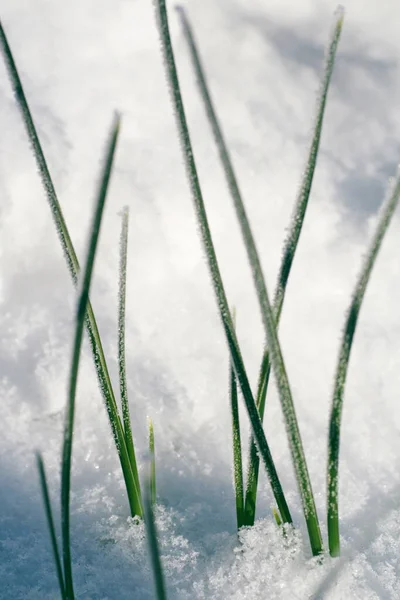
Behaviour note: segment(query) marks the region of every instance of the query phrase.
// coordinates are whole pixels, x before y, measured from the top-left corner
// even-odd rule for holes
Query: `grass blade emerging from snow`
[[[292,523],[291,517],[275,467],[252,394],[234,329],[227,300],[220,273],[211,236],[196,167],[179,84],[171,41],[165,0],[157,0],[155,4],[166,69],[167,80],[170,86],[176,116],[179,135],[183,150],[183,155],[190,183],[194,205],[214,289],[217,299],[220,314],[232,359],[245,402],[257,444],[264,461],[270,483],[283,521]]]
[[[278,283],[274,298],[274,313],[276,325],[279,323],[286,291],[287,284],[301,232],[310,195],[319,149],[327,97],[343,23],[344,14],[343,9],[338,8],[335,22],[329,43],[325,61],[324,72],[320,94],[318,98],[316,110],[316,119],[306,166],[296,202],[288,236],[285,243],[282,261],[278,277]],[[245,510],[246,524],[250,525],[254,523],[258,482],[259,464],[259,458],[253,441],[251,441],[249,468],[247,476]],[[270,372],[270,356],[266,348],[261,366],[258,385],[257,402],[261,420],[264,416],[266,395]]]
[[[340,436],[344,392],[352,344],[362,303],[372,270],[384,237],[389,226],[400,197],[400,170],[395,180],[392,191],[382,209],[375,232],[359,277],[357,281],[345,324],[336,372],[330,419],[329,430],[327,488],[328,525],[329,547],[331,556],[340,556],[339,518],[338,497],[338,479]]]
[[[146,477],[144,488],[144,502],[145,522],[148,544],[153,572],[154,584],[156,591],[156,596],[157,600],[166,600],[167,596],[166,593],[164,576],[160,554],[157,532],[154,516],[151,487],[152,474]]]
[[[73,587],[70,542],[70,488],[75,404],[80,358],[85,319],[94,264],[103,213],[112,170],[120,126],[120,119],[116,115],[107,149],[106,157],[94,212],[86,261],[81,280],[77,308],[75,333],[71,368],[69,381],[68,400],[64,432],[61,483],[61,503],[64,573],[66,593],[67,598],[72,600],[74,596]]]
[[[185,37],[188,44],[198,84],[219,153],[242,233],[259,301],[265,328],[267,328],[266,318],[266,286],[259,257],[243,203],[237,180],[215,109],[208,88],[207,82],[191,27],[183,7],[178,7]],[[276,322],[278,324],[284,298],[287,282],[300,234],[311,189],[320,140],[327,94],[332,73],[336,51],[342,25],[343,15],[341,11],[338,16],[329,48],[324,74],[323,86],[317,109],[317,117],[306,169],[296,205],[290,233],[285,246],[284,253],[274,305],[274,311]],[[246,489],[246,522],[254,522],[258,475],[259,461],[255,447],[252,442],[250,453],[250,464]],[[261,419],[263,419],[266,394],[269,376],[269,358],[267,350],[263,359],[259,381],[258,404]]]
[[[119,271],[118,314],[118,355],[119,375],[122,415],[125,441],[132,471],[136,486],[138,497],[136,511],[138,515],[142,515],[142,503],[140,485],[136,458],[132,434],[131,421],[127,391],[126,368],[125,337],[125,324],[126,290],[127,256],[129,219],[129,210],[126,206],[122,212],[122,223],[120,239],[120,267]]]
[[[149,443],[150,465],[150,497],[152,505],[155,505],[156,501],[156,476],[155,453],[155,448],[154,429],[153,422],[151,418],[149,418]]]
[[[11,50],[1,23],[0,24],[0,46],[11,83],[23,120],[37,165],[66,261],[74,284],[76,285],[80,267],[77,257],[62,211],[40,142],[26,98]],[[98,328],[92,307],[89,300],[87,308],[86,326],[92,350],[94,362],[116,446],[119,456],[132,516],[139,514],[136,500],[138,495],[125,443],[123,428],[119,415]]]
[[[242,453],[239,415],[238,398],[236,375],[232,361],[230,361],[230,370],[229,383],[230,401],[232,420],[233,463],[234,485],[236,506],[237,526],[238,531],[244,524],[244,503],[243,480]],[[234,326],[235,324],[235,312],[233,309],[232,316]]]
[[[65,586],[60,555],[55,531],[54,520],[51,505],[44,465],[42,457],[40,453],[36,453],[36,457],[41,489],[45,511],[51,542],[53,554],[62,600],[68,600],[65,591]]]

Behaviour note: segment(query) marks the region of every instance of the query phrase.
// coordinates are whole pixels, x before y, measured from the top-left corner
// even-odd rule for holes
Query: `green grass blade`
[[[41,489],[45,511],[49,531],[54,559],[62,600],[66,600],[67,598],[65,591],[65,586],[59,550],[55,531],[54,520],[51,505],[44,465],[42,457],[40,453],[36,453],[36,458],[39,475]]]
[[[166,600],[167,596],[166,594],[165,583],[160,553],[156,526],[154,518],[151,485],[152,474],[146,477],[143,494],[144,502],[145,522],[148,544],[152,567],[157,600]]]
[[[384,205],[362,269],[356,284],[345,324],[339,355],[335,377],[333,397],[330,416],[328,454],[327,479],[327,517],[330,555],[335,557],[340,555],[339,515],[338,498],[339,493],[338,484],[340,435],[342,416],[344,392],[351,350],[355,331],[361,307],[372,270],[384,237],[389,226],[400,197],[400,173],[398,173],[392,191]]]
[[[332,35],[330,39],[326,56],[321,92],[317,102],[316,119],[305,171],[296,202],[288,236],[285,243],[282,261],[278,277],[278,283],[274,298],[274,313],[276,325],[278,326],[285,296],[288,280],[301,232],[310,195],[317,159],[328,92],[334,66],[335,58],[342,28],[344,14],[342,9],[338,9]],[[246,525],[254,525],[259,469],[259,460],[253,440],[250,444],[250,455],[249,468],[247,476],[245,510]],[[257,404],[262,421],[264,416],[266,394],[270,371],[270,357],[266,348],[260,370],[257,398]]]
[[[76,286],[80,267],[77,257],[57,196],[55,189],[32,117],[13,56],[1,23],[0,24],[0,47],[11,83],[23,120],[37,165],[66,261],[73,281]],[[137,513],[137,506],[136,499],[138,495],[126,447],[122,424],[120,419],[113,389],[93,309],[89,300],[87,308],[86,325],[100,387],[104,399],[121,465],[126,487],[132,517]]]
[[[118,355],[119,375],[121,402],[125,441],[133,475],[135,480],[136,487],[138,494],[136,512],[140,517],[143,513],[140,484],[132,432],[129,406],[127,390],[126,367],[125,334],[126,291],[127,257],[129,218],[129,211],[128,207],[124,207],[122,214],[122,223],[120,239],[120,252],[118,306]]]
[[[224,138],[208,88],[206,77],[204,72],[189,21],[183,8],[178,7],[185,37],[188,44],[197,81],[218,150],[241,229],[259,301],[265,328],[267,328],[266,318],[266,286],[259,257],[243,203],[237,180]],[[296,205],[291,229],[285,245],[284,253],[274,305],[274,312],[277,325],[278,324],[286,288],[287,282],[301,230],[310,193],[319,146],[326,100],[342,23],[343,16],[340,12],[331,41],[325,68],[323,86],[317,109],[317,117],[306,169]],[[250,465],[246,490],[246,521],[254,522],[258,477],[259,461],[255,447],[252,441],[250,452]],[[264,356],[259,380],[258,405],[261,419],[263,420],[266,393],[269,375],[269,358],[267,350]]]
[[[150,497],[152,505],[155,505],[156,501],[156,475],[155,452],[155,446],[154,429],[153,422],[151,418],[149,418],[149,443],[150,465]]]
[[[272,510],[274,518],[279,528],[282,524],[282,521],[278,512],[274,507]]]
[[[158,0],[155,4],[165,62],[167,79],[170,86],[176,116],[179,135],[183,150],[183,154],[191,188],[194,205],[202,239],[224,329],[232,359],[245,402],[256,441],[264,461],[270,483],[279,509],[284,522],[292,522],[291,517],[262,426],[250,387],[232,321],[214,249],[194,159],[176,68],[170,36],[165,0]]]
[[[61,483],[61,504],[64,572],[66,593],[68,600],[74,599],[70,543],[70,498],[71,466],[76,393],[82,342],[88,299],[100,229],[116,148],[120,126],[120,119],[116,116],[113,124],[112,131],[108,145],[102,176],[95,206],[85,267],[82,274],[82,279],[78,302],[72,360],[69,381],[68,400],[64,432]]]
[[[230,362],[229,386],[231,411],[232,419],[232,431],[233,453],[233,464],[234,484],[236,507],[237,527],[238,531],[244,524],[244,502],[243,479],[242,454],[239,412],[236,374],[231,360]],[[235,312],[233,309],[232,315],[234,327],[235,325]]]
[[[254,525],[255,519],[258,483],[260,459],[258,454],[257,449],[253,436],[250,438],[249,461],[246,482],[244,518],[244,525],[249,526]],[[268,387],[270,372],[269,352],[265,350],[258,380],[256,404],[258,409],[261,422],[263,422],[265,407],[266,396]]]

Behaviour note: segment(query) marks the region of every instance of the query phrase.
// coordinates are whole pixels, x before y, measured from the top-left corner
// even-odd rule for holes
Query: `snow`
[[[399,215],[395,215],[374,270],[356,333],[344,404],[340,474],[342,559],[320,563],[311,557],[276,391],[270,385],[264,426],[297,529],[283,540],[271,517],[272,496],[262,476],[257,526],[236,536],[228,391],[229,360],[195,221],[167,89],[152,3],[141,0],[0,1],[0,15],[17,62],[74,244],[80,257],[85,247],[102,152],[114,108],[123,113],[120,143],[96,262],[92,300],[113,378],[117,382],[117,297],[120,212],[124,204],[130,207],[127,301],[127,372],[133,427],[142,474],[146,456],[146,416],[154,419],[159,503],[157,514],[169,599],[351,598],[399,598],[399,408]],[[391,0],[370,3],[354,0],[347,2],[343,33],[330,93],[316,177],[283,312],[280,338],[294,397],[325,541],[325,475],[328,416],[341,330],[352,292],[390,175],[394,175],[400,154],[398,9]],[[0,65],[0,375],[0,598],[33,600],[59,597],[34,460],[34,450],[43,450],[56,516],[59,523],[59,459],[73,327],[74,292],[2,61]],[[221,121],[230,147],[272,296],[282,247],[304,164],[323,56],[337,2],[333,1],[194,0],[185,2],[196,33]],[[131,521],[117,457],[86,343],[79,381],[72,480],[72,553],[77,599],[154,598],[143,527]],[[174,10],[170,10],[171,29],[206,206],[230,305],[236,305],[238,334],[251,381],[255,387],[263,342],[262,327],[239,230],[191,70],[189,58]],[[247,417],[242,410],[243,442],[247,448]]]

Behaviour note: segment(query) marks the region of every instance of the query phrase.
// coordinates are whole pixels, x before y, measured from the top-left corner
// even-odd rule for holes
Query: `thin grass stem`
[[[383,240],[399,201],[400,195],[400,170],[395,180],[392,190],[382,208],[378,223],[354,290],[344,329],[335,376],[329,427],[329,435],[327,469],[327,517],[329,544],[330,555],[336,557],[340,555],[339,513],[339,496],[338,481],[340,438],[344,393],[352,345],[361,307],[374,265]]]
[[[4,30],[0,21],[0,47],[15,96],[28,136],[51,211],[52,215],[69,271],[76,287],[78,275],[80,269],[78,260],[61,208],[47,164],[26,98],[14,59]],[[86,325],[100,387],[104,399],[125,482],[128,499],[132,516],[138,513],[138,494],[129,459],[124,437],[124,433],[116,402],[114,393],[94,313],[90,301],[87,306]]]
[[[40,453],[36,453],[36,458],[41,490],[50,537],[54,561],[62,600],[67,600],[65,589],[65,586],[61,560],[58,546],[53,517],[50,498],[47,481],[43,459]]]
[[[328,46],[325,62],[321,91],[317,103],[315,124],[305,170],[294,209],[288,236],[285,243],[282,260],[278,277],[278,283],[274,297],[274,313],[276,325],[278,326],[283,306],[288,280],[299,240],[311,191],[320,143],[327,98],[343,23],[344,14],[342,9],[338,9],[335,22]],[[250,456],[246,487],[245,513],[246,525],[254,525],[259,469],[259,459],[253,439],[250,443]],[[257,404],[262,421],[264,416],[266,395],[270,372],[270,355],[266,347],[260,369],[257,397]]]
[[[146,478],[143,496],[144,502],[145,522],[148,544],[152,567],[157,600],[165,600],[167,599],[164,575],[160,553],[156,526],[154,517],[151,484],[152,475],[150,473]]]
[[[232,419],[232,432],[233,454],[233,464],[234,484],[236,509],[237,525],[238,531],[244,524],[244,502],[243,479],[242,454],[240,425],[238,401],[237,382],[234,366],[230,360],[229,381],[230,403]],[[236,317],[235,310],[233,309],[232,314],[233,323],[235,327]]]
[[[139,517],[143,515],[141,491],[132,432],[127,388],[125,338],[126,322],[125,316],[126,310],[126,286],[127,264],[128,233],[129,229],[129,211],[128,207],[124,207],[122,214],[122,222],[120,240],[119,288],[118,295],[118,354],[119,376],[121,403],[125,442],[138,495],[136,511]]]
[[[72,361],[69,380],[68,400],[64,432],[61,483],[61,505],[64,573],[66,596],[69,600],[74,598],[71,556],[70,539],[70,496],[71,468],[75,407],[77,385],[80,359],[85,319],[94,264],[103,213],[111,175],[120,126],[119,116],[115,116],[108,145],[94,212],[86,261],[83,272],[77,307],[75,334],[73,348]]]
[[[253,397],[246,372],[233,325],[226,296],[221,277],[209,227],[195,162],[181,94],[170,35],[165,0],[157,0],[155,5],[166,69],[167,80],[170,87],[184,159],[191,188],[193,201],[213,285],[216,296],[221,318],[232,359],[245,402],[256,441],[264,461],[270,483],[280,511],[283,521],[291,523],[292,519],[283,492],[263,429]]]
[[[184,33],[189,49],[200,92],[219,153],[242,233],[258,297],[265,328],[267,328],[265,311],[266,297],[266,286],[258,253],[246,212],[231,159],[208,87],[207,81],[190,23],[183,7],[176,7],[180,15]],[[285,246],[284,253],[274,305],[276,325],[278,324],[284,298],[287,282],[301,230],[310,193],[320,140],[327,93],[331,77],[341,26],[342,14],[340,14],[331,40],[325,68],[323,86],[317,109],[317,117],[306,169],[296,205],[290,233]],[[249,468],[246,489],[246,524],[254,524],[259,464],[259,460],[253,440],[251,439]],[[265,400],[270,370],[268,350],[265,350],[260,373],[257,400],[261,421],[264,415]]]

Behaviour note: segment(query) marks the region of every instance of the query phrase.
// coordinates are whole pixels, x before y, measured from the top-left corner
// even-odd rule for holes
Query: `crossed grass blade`
[[[131,421],[127,389],[125,337],[126,321],[125,317],[126,309],[126,287],[127,265],[128,234],[129,228],[129,211],[128,207],[124,207],[122,214],[122,221],[120,239],[119,289],[118,294],[118,359],[120,391],[124,436],[130,463],[137,491],[137,499],[136,514],[141,517],[143,513],[142,504],[141,491],[134,445],[132,433]]]
[[[67,600],[65,589],[65,585],[60,554],[57,541],[54,522],[45,470],[43,459],[40,453],[36,453],[36,459],[39,476],[41,490],[44,506],[46,519],[48,526],[52,549],[55,566],[62,600]]]
[[[47,164],[26,98],[18,72],[3,26],[0,21],[0,50],[3,56],[9,77],[28,136],[47,198],[68,268],[75,286],[77,285],[78,274],[80,269],[78,260],[61,208]],[[120,461],[126,488],[131,515],[140,514],[139,496],[133,475],[124,437],[124,432],[119,414],[111,381],[94,313],[90,301],[87,306],[86,325],[100,387],[105,403],[111,427]]]
[[[119,116],[115,115],[108,145],[94,211],[86,261],[82,275],[77,306],[76,323],[71,366],[69,381],[68,401],[65,419],[63,446],[61,480],[61,505],[64,573],[66,596],[68,600],[74,599],[70,538],[70,499],[71,467],[76,393],[85,319],[94,264],[105,203],[111,175],[120,127],[120,121]]]
[[[232,163],[207,84],[206,78],[192,30],[185,11],[182,7],[176,7],[180,15],[184,33],[189,49],[199,89],[218,150],[241,229],[258,297],[266,333],[268,339],[267,308],[268,300],[266,286],[260,261]],[[274,314],[276,326],[278,325],[289,275],[300,235],[311,190],[320,141],[327,95],[343,20],[343,11],[339,10],[330,43],[325,67],[322,88],[317,107],[317,116],[306,168],[296,204],[289,235],[286,241],[274,302]],[[259,459],[254,442],[251,439],[249,468],[246,489],[245,524],[254,524],[259,466]],[[264,415],[265,401],[270,371],[270,358],[267,349],[264,354],[260,372],[257,396],[257,406],[262,420]],[[302,488],[312,494],[309,479]],[[307,500],[308,507],[305,511],[306,516],[314,502]],[[293,421],[297,418],[292,410],[289,421]],[[299,482],[300,468],[295,465]],[[302,440],[293,440],[297,446]],[[292,446],[291,438],[289,434],[289,440]],[[295,430],[293,435],[298,436]]]
[[[338,483],[340,436],[342,417],[344,393],[351,350],[360,311],[372,270],[383,240],[399,201],[400,195],[400,170],[399,170],[393,186],[392,190],[382,208],[376,229],[366,256],[364,264],[356,284],[347,316],[343,334],[335,376],[333,396],[330,416],[327,471],[327,517],[329,544],[329,549],[331,556],[336,557],[340,555],[339,513],[339,494]]]
[[[220,314],[231,356],[243,395],[257,445],[264,461],[270,483],[283,521],[292,524],[292,520],[262,426],[253,397],[234,329],[225,292],[220,273],[209,227],[192,148],[174,57],[170,34],[165,0],[157,0],[155,6],[166,70],[167,80],[169,84],[176,116],[178,131],[183,151],[183,156],[189,179],[196,214],[211,276]]]
[[[283,306],[288,280],[299,240],[311,191],[317,160],[328,93],[334,67],[337,50],[343,25],[344,11],[340,6],[336,12],[336,18],[327,48],[321,90],[317,102],[314,129],[306,165],[291,221],[289,233],[284,246],[283,255],[278,277],[278,284],[275,292],[273,305],[276,325],[278,326]],[[259,467],[259,459],[253,439],[250,443],[250,459],[246,486],[245,515],[246,525],[254,524],[258,483]],[[266,349],[262,361],[258,383],[257,402],[261,420],[264,416],[266,396],[270,373],[270,359],[268,349]]]

